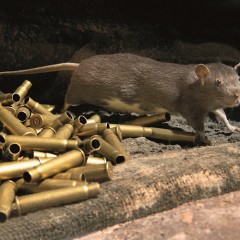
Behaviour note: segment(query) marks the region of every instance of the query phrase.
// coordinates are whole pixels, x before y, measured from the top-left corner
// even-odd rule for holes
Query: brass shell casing
[[[74,180],[80,182],[86,182],[86,179],[83,173],[81,173],[77,174],[72,177],[72,173],[67,171],[68,172],[59,173],[53,176],[52,178],[55,179],[65,179]]]
[[[92,183],[90,184],[82,185],[82,186],[62,188],[61,189],[51,190],[39,193],[31,194],[29,194],[25,196],[16,197],[15,199],[17,211],[19,215],[43,209],[50,207],[57,206],[65,204],[72,203],[87,199],[92,197],[96,197],[100,192],[100,185],[97,183]]]
[[[98,153],[107,158],[107,160],[111,161],[113,165],[114,165],[125,162],[125,158],[123,154],[119,152],[116,148],[111,145],[99,136],[92,136],[99,140],[101,146],[99,150],[97,150]]]
[[[47,115],[54,116],[54,114],[53,114],[49,111],[42,105],[39,103],[35,101],[31,98],[30,97],[26,97],[24,100],[24,105],[30,109],[32,109],[30,110],[34,113],[44,114]]]
[[[3,158],[8,161],[17,161],[20,155],[21,151],[21,146],[17,143],[12,143],[5,147],[7,148],[3,150]]]
[[[163,113],[161,113],[152,115],[150,116],[138,118],[137,119],[124,122],[123,124],[129,125],[144,126],[148,126],[155,123],[159,123],[169,121],[171,118],[169,113],[167,112]]]
[[[87,157],[87,160],[86,165],[92,165],[101,164],[105,164],[107,163],[107,159],[104,157],[97,157],[90,155]]]
[[[167,141],[180,142],[190,142],[195,143],[195,134],[193,133],[187,133],[183,131],[166,129],[158,128],[154,128],[138,126],[126,125],[122,125],[110,124],[111,129],[113,127],[119,126],[121,130],[123,137],[146,137],[163,140]]]
[[[32,86],[32,83],[30,81],[26,80],[15,90],[16,91],[12,94],[12,98],[14,102],[21,102],[27,94],[29,90]]]
[[[93,137],[88,138],[80,142],[79,146],[83,148],[83,151],[89,154],[96,151],[100,149],[101,145],[99,139],[93,136]]]
[[[11,179],[19,177],[21,177],[24,172],[34,167],[39,165],[44,162],[48,161],[50,159],[46,159],[44,160],[35,158],[35,159],[24,160],[0,163],[0,180],[4,180]]]
[[[16,185],[13,181],[9,180],[7,181],[6,181],[0,185],[0,222],[5,222],[8,218],[11,212],[12,206],[13,201],[14,201],[16,190]]]
[[[51,161],[46,162],[23,173],[23,177],[26,182],[38,181],[54,175],[61,172],[68,170],[70,168],[74,167],[79,166],[85,163],[86,159],[85,154],[79,149],[75,149],[77,150],[72,150],[64,153],[60,155],[55,158],[51,159]]]
[[[108,161],[106,164],[88,165],[70,169],[66,172],[70,172],[72,174],[71,179],[75,179],[75,176],[79,176],[77,175],[82,174],[84,175],[87,182],[102,182],[111,180],[113,176],[113,168],[112,163]]]
[[[18,143],[24,151],[34,150],[39,151],[50,151],[62,152],[67,150],[74,149],[78,148],[79,142],[80,141],[76,139],[72,140],[61,139],[53,138],[36,137],[30,136],[23,136],[9,135],[5,135],[1,133],[0,136],[0,143],[4,143],[8,145],[12,143]]]
[[[55,138],[65,139],[69,139],[72,135],[73,131],[73,125],[71,124],[65,124],[65,125],[59,128],[53,136]]]
[[[119,153],[123,155],[125,159],[125,160],[129,160],[129,158],[130,158],[128,154],[125,150],[123,146],[118,137],[111,128],[104,130],[102,135],[104,140],[107,142],[119,151]]]
[[[34,133],[31,131],[16,118],[10,111],[5,108],[0,104],[0,120],[12,134],[23,136],[27,136],[26,135],[30,136],[34,136]]]
[[[12,93],[8,93],[4,94],[0,94],[0,103],[6,103],[10,104],[14,102],[12,99]]]
[[[45,127],[38,133],[39,138],[40,137],[47,138],[53,137],[54,136],[56,132],[55,129],[54,129],[51,127],[47,127],[49,126]]]
[[[75,133],[76,135],[81,137],[82,135],[82,137],[89,136],[96,134],[101,134],[105,129],[109,128],[109,124],[107,123],[87,123],[85,124],[79,129],[77,133]]]
[[[56,131],[57,130],[61,127],[65,125],[63,124],[67,124],[72,122],[73,123],[74,118],[72,114],[70,112],[66,111],[47,126],[47,127],[51,127],[52,128]]]
[[[30,126],[36,129],[40,129],[47,126],[52,123],[55,119],[59,117],[61,115],[49,115],[34,113],[36,114],[32,114],[30,118]]]
[[[81,127],[87,123],[87,120],[85,116],[81,115],[80,115],[74,120],[73,124],[74,128],[74,131],[73,131],[75,135],[78,131],[80,131],[81,128],[83,128]]]
[[[100,123],[101,122],[101,118],[100,115],[96,114],[95,114],[92,116],[88,119],[87,118],[87,123]]]
[[[18,119],[20,122],[24,122],[28,119],[30,118],[31,114],[31,110],[28,108],[24,106],[21,106],[17,108],[15,115]]]
[[[22,190],[31,193],[35,193],[40,192],[57,189],[61,188],[72,187],[80,186],[84,184],[86,184],[86,182],[81,182],[69,179],[57,179],[49,178],[39,182],[25,182],[24,179],[17,180],[18,190]],[[20,182],[21,180],[21,184]]]

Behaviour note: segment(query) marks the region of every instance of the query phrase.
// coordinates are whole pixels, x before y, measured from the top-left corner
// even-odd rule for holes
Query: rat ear
[[[234,68],[239,76],[240,76],[240,63],[238,64],[237,64]]]
[[[204,85],[204,77],[205,79],[208,75],[209,77],[210,72],[209,68],[206,65],[202,64],[198,64],[197,66],[196,64],[195,71],[195,72],[199,80],[201,81],[202,85]]]

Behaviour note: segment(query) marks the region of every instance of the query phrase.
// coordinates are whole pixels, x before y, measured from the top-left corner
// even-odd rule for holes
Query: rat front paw
[[[240,128],[238,127],[236,127],[231,125],[227,127],[229,128],[228,129],[232,132],[240,132]]]
[[[196,144],[200,146],[208,146],[212,145],[212,142],[209,140],[208,139],[206,136],[200,133],[197,133],[195,139]]]

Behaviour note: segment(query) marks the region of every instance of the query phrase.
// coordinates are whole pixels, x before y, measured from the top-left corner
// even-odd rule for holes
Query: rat
[[[152,114],[160,112],[164,109],[170,112],[178,112],[183,116],[196,132],[199,142],[210,145],[210,141],[206,138],[204,128],[204,119],[209,112],[213,112],[224,121],[227,127],[232,131],[239,131],[239,128],[232,126],[229,122],[222,108],[239,106],[240,100],[240,85],[238,73],[240,68],[240,64],[237,64],[234,68],[221,63],[199,64],[191,64],[185,65],[173,63],[168,63],[157,61],[153,59],[127,53],[122,54],[98,55],[82,60],[80,63],[65,63],[57,64],[36,68],[16,71],[4,72],[0,72],[0,75],[25,74],[31,74],[56,71],[67,70],[72,71],[72,77],[66,93],[63,110],[67,110],[69,106],[80,105],[85,103],[104,107],[115,112],[134,112],[140,114]]]

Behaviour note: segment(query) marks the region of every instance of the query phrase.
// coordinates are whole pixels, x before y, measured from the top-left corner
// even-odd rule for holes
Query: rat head
[[[200,82],[201,87],[203,92],[207,95],[207,99],[209,100],[208,104],[211,105],[212,110],[219,108],[234,107],[240,105],[240,85],[238,73],[240,69],[240,63],[233,68],[229,66],[219,63],[207,64],[209,65],[200,64],[195,67],[195,72]]]

